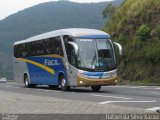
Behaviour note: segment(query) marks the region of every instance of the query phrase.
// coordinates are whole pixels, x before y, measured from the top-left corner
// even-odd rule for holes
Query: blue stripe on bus
[[[87,39],[107,39],[111,38],[110,35],[87,35],[85,36],[78,36],[78,38]]]
[[[85,72],[84,75],[89,76],[103,76],[104,72]]]

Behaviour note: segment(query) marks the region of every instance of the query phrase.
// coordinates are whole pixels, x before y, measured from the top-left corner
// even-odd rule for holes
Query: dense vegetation
[[[76,3],[64,1],[59,1],[61,2],[50,2],[37,5],[30,8],[28,8],[10,16],[0,21],[0,56],[1,56],[0,61],[0,77],[7,77],[8,79],[12,79],[12,67],[13,59],[12,61],[13,55],[13,43],[16,41],[22,40],[35,35],[54,30],[64,28],[79,27],[83,27],[101,29],[103,25],[104,25],[107,18],[104,19],[102,13],[103,9],[105,8],[108,3],[107,2],[97,3]],[[124,0],[118,0],[113,2],[113,5],[118,5]]]
[[[124,49],[124,54],[121,59],[121,61],[119,65],[119,74],[122,79],[132,81],[140,81],[152,83],[160,83],[160,0],[125,0],[121,6],[117,8],[115,13],[112,16],[109,21],[104,27],[104,31],[108,32],[112,35],[114,40],[122,44],[122,45]]]

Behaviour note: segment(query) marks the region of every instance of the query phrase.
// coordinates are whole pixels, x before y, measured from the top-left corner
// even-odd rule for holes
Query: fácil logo
[[[49,66],[59,65],[58,60],[51,60],[45,59],[44,61],[44,65]]]

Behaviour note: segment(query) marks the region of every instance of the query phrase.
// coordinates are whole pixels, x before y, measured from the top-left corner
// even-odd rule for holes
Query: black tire
[[[101,87],[102,86],[91,86],[92,90],[92,91],[96,92],[100,91]]]
[[[67,85],[67,80],[63,77],[65,76],[62,76],[59,78],[61,90],[63,91],[67,91],[71,88],[68,86]]]
[[[58,89],[60,87],[57,85],[49,85],[49,88],[54,89]]]
[[[33,88],[37,86],[33,84],[28,83],[30,82],[29,81],[28,75],[24,75],[24,84],[26,88]]]
[[[29,88],[30,87],[28,75],[24,75],[24,84],[26,88]]]

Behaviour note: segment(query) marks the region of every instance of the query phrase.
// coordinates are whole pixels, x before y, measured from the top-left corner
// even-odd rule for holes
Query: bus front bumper
[[[83,86],[103,86],[112,85],[116,85],[117,83],[117,76],[111,78],[105,79],[92,79],[84,77],[78,75],[77,78],[77,86],[80,86],[78,87]]]

